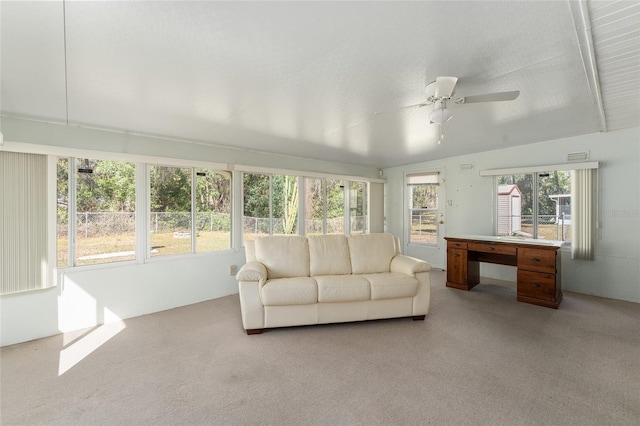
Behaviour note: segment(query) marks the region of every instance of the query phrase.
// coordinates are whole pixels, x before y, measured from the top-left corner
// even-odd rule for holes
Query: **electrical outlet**
[[[232,275],[232,276],[237,274],[238,270],[237,265],[230,265],[229,268],[229,274]]]

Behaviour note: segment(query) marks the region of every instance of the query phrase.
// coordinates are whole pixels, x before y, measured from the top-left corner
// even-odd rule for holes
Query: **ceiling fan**
[[[430,83],[426,86],[425,91],[427,98],[425,102],[405,107],[405,108],[420,107],[431,105],[435,105],[434,110],[429,114],[430,124],[436,123],[441,124],[447,122],[453,117],[453,113],[447,107],[447,102],[452,101],[457,104],[461,104],[485,102],[510,101],[514,100],[519,96],[520,91],[497,92],[479,95],[462,97],[455,94],[455,87],[459,78],[450,76],[438,76],[435,81]]]

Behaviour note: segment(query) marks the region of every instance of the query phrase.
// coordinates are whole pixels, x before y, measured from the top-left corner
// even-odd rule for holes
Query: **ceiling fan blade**
[[[481,95],[469,96],[460,98],[461,102],[457,99],[454,101],[457,103],[469,103],[486,102],[507,101],[511,101],[517,99],[521,91],[509,91],[507,92],[501,92],[485,94]]]
[[[458,79],[457,77],[445,76],[440,77],[436,77],[436,81],[435,98],[450,98],[453,93],[455,87],[457,83]]]
[[[418,103],[420,104],[416,104],[400,107],[401,109],[416,108],[420,108],[424,107],[431,104],[429,103]]]
[[[421,108],[431,104],[429,103],[418,103],[420,104],[416,104],[405,106],[399,107],[388,110],[376,111],[373,112],[374,115],[378,115],[387,113],[392,112],[397,112],[401,110],[409,109],[414,108]]]

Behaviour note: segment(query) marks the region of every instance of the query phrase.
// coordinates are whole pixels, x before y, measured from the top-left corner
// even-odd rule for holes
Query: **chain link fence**
[[[136,217],[135,212],[85,212],[76,214],[76,232],[78,236],[87,238],[92,237],[97,237],[110,235],[135,233]],[[57,233],[59,237],[66,237],[68,234],[68,228],[66,224],[59,221],[58,226]]]
[[[83,212],[76,214],[76,231],[78,236],[86,238],[135,233],[136,217],[136,212]],[[150,212],[150,230],[154,233],[165,233],[177,231],[191,231],[191,212]],[[230,214],[211,212],[197,212],[196,217],[196,231],[215,231],[230,232],[231,224]],[[68,228],[66,224],[59,220],[57,232],[58,237],[66,237],[68,233]]]
[[[136,226],[136,212],[83,212],[76,214],[76,231],[78,236],[87,238],[121,234],[134,234]],[[151,212],[149,218],[150,231],[157,234],[174,232],[179,231],[190,232],[192,216],[190,212]],[[196,217],[196,231],[231,232],[231,214],[212,212],[197,212]],[[269,234],[270,219],[243,216],[243,229],[246,234]],[[344,217],[326,219],[327,233],[336,234],[344,233]],[[355,216],[350,218],[352,233],[364,232],[366,228],[366,216]],[[321,234],[323,230],[323,220],[306,220],[306,231],[310,234]],[[284,234],[285,222],[283,218],[273,218],[273,234]],[[68,232],[68,226],[59,220],[57,232],[58,237],[66,237]]]
[[[326,220],[327,228],[327,234],[344,234],[344,217],[338,217],[336,218],[329,218]],[[306,227],[306,233],[311,235],[323,233],[323,219],[311,219],[305,221]],[[360,220],[364,221],[364,217]],[[353,229],[353,221],[352,224],[352,231]]]
[[[571,239],[571,215],[560,214],[562,215],[538,215],[537,228],[538,226],[538,232],[537,239],[543,239],[569,242]],[[513,232],[514,235],[533,238],[534,232],[534,228],[533,223],[534,219],[533,215],[521,215],[519,216],[510,216],[511,221],[520,223],[520,230]],[[509,218],[509,216],[500,216],[505,217]]]
[[[245,216],[243,218],[243,229],[245,234],[269,234],[269,228],[270,218],[260,218]],[[345,221],[343,217],[329,218],[326,221],[328,234],[343,234]],[[319,219],[312,219],[310,220],[305,220],[305,229],[307,234],[323,234],[323,220]],[[351,232],[356,233],[365,232],[366,226],[366,216],[355,216],[350,218],[351,222]],[[273,218],[273,234],[284,234],[284,219],[280,218]]]

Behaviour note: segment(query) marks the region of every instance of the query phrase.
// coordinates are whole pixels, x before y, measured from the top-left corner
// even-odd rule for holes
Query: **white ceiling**
[[[375,2],[1,2],[1,115],[181,139],[301,157],[381,167],[398,165],[601,131],[597,91],[585,71],[585,45],[578,42],[585,29],[574,23],[575,6],[566,1]],[[607,129],[639,126],[640,3],[636,1],[598,2],[590,2],[596,59],[603,58],[602,93]],[[425,100],[424,86],[442,74],[460,77],[455,93],[462,96],[520,89],[521,96],[513,102],[449,105],[455,116],[444,127],[445,140],[438,146],[439,126],[427,124],[430,108],[399,109]]]

